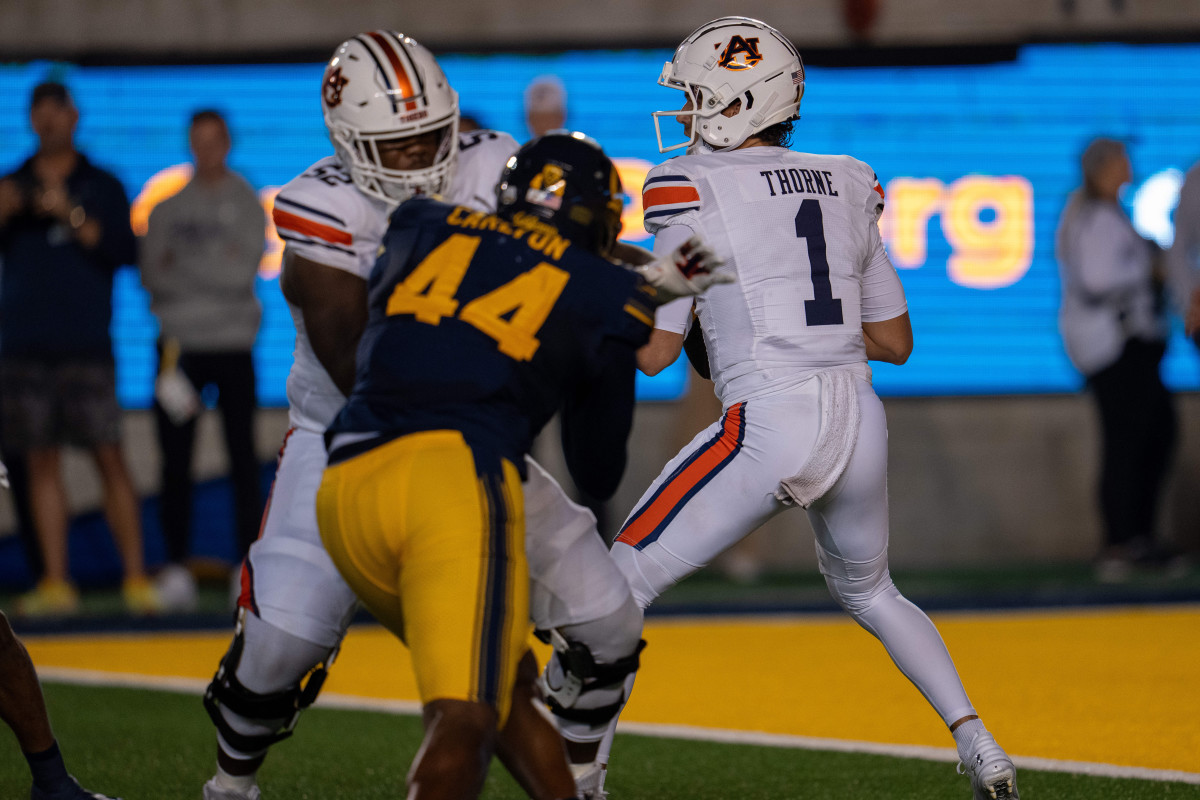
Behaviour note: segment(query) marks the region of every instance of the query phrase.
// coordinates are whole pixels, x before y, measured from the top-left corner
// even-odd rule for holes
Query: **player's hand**
[[[46,186],[37,196],[37,204],[39,211],[45,215],[65,222],[69,219],[73,206],[65,184]]]
[[[1,460],[0,462],[0,487],[7,488],[10,486],[7,469]]]
[[[692,236],[669,254],[637,268],[638,273],[657,290],[657,300],[662,304],[680,297],[701,294],[713,285],[734,282],[734,275],[714,271],[724,263],[698,236]]]

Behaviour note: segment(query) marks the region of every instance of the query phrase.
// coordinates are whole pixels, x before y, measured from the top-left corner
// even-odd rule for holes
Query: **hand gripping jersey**
[[[392,206],[357,189],[347,169],[332,155],[317,162],[283,188],[276,197],[272,220],[289,251],[306,259],[367,278],[377,258]],[[323,432],[345,400],[311,349],[299,308],[289,305],[297,334],[292,368],[287,379],[290,425]],[[495,208],[495,186],[508,158],[519,148],[515,140],[507,134],[488,130],[460,134],[458,165],[447,199],[485,212]]]
[[[668,226],[683,226],[702,235],[736,275],[737,283],[715,287],[696,300],[717,394],[725,406],[788,388],[823,368],[848,366],[869,378],[861,322],[895,318],[907,310],[903,290],[880,237],[877,222],[883,208],[883,190],[869,166],[850,157],[797,153],[778,147],[752,147],[732,152],[681,156],[652,169],[644,183],[643,196],[646,230],[655,235]]]
[[[517,230],[498,217],[419,197],[403,203],[393,216],[384,251],[368,282],[369,320],[359,347],[356,384],[346,405],[330,427],[331,463],[404,434],[437,429],[461,430],[470,446],[483,448],[516,464],[524,475],[524,459],[538,431],[564,403],[571,389],[603,371],[610,359],[624,357],[631,379],[633,350],[648,339],[653,316],[645,284],[635,274],[573,245],[551,229]],[[628,397],[613,398],[612,405],[633,404],[631,383]],[[614,433],[623,449],[626,429]],[[606,420],[597,417],[595,427],[603,429]]]

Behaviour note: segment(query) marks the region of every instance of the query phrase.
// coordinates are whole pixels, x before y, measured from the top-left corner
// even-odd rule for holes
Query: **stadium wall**
[[[1101,537],[1094,500],[1098,449],[1093,408],[1085,396],[1049,396],[888,399],[892,564],[902,568],[1069,562],[1093,558]],[[679,403],[643,403],[638,408],[627,473],[610,508],[611,523],[618,526],[666,461],[721,413],[708,382],[694,380],[690,393]],[[1163,506],[1162,532],[1177,544],[1195,551],[1200,545],[1200,406],[1200,394],[1188,393],[1177,397],[1181,429],[1177,460]],[[803,514],[793,511],[780,516],[752,536],[746,547],[771,568],[816,568],[810,528]],[[131,411],[125,415],[125,448],[140,495],[157,493],[159,458],[150,411]],[[70,452],[65,462],[73,512],[98,509],[101,495],[94,468],[81,453]],[[201,480],[228,473],[215,412],[208,412],[201,421],[195,465]],[[263,409],[258,420],[258,451],[263,462],[273,459],[288,423],[285,409]],[[566,473],[552,434],[539,443],[538,457],[566,483]],[[0,492],[0,533],[12,530],[11,500]]]
[[[458,0],[448,5],[371,0],[334,4],[317,0],[201,0],[185,3],[168,0],[37,0],[0,0],[0,54],[19,59],[34,57],[190,58],[199,55],[226,57],[248,53],[326,53],[334,43],[361,30],[387,26],[404,30],[441,49],[554,49],[562,47],[671,46],[689,29],[710,19],[730,13],[733,6],[716,0],[608,0],[602,3],[556,2],[549,0]],[[803,47],[962,45],[989,42],[1022,42],[1052,39],[1155,37],[1186,38],[1200,32],[1200,12],[1195,3],[1166,0],[1013,0],[1007,2],[927,0],[741,0],[735,12],[771,21]],[[855,19],[865,23],[856,34],[849,24]]]

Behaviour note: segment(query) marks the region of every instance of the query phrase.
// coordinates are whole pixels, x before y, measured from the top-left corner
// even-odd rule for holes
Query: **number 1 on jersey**
[[[805,239],[806,243],[814,292],[814,299],[805,301],[805,314],[807,326],[843,325],[842,303],[840,299],[833,298],[821,207],[818,200],[809,198],[803,201],[795,218],[796,237]]]

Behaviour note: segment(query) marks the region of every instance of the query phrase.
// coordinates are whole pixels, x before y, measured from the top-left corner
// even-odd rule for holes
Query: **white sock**
[[[986,728],[980,719],[976,718],[962,723],[953,733],[961,762],[967,763],[971,753],[971,743],[978,734],[986,732]]]

